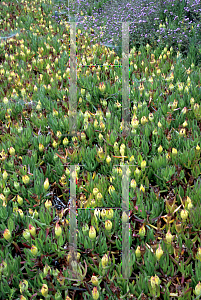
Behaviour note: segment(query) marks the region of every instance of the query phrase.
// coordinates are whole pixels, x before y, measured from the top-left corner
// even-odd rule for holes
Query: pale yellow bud
[[[164,252],[163,251],[159,243],[159,246],[157,250],[156,251],[156,256],[157,260],[161,260],[160,259]]]
[[[106,220],[105,223],[105,228],[107,231],[111,231],[112,227],[112,222],[110,220]]]
[[[141,254],[140,247],[139,245],[135,251],[136,257],[139,258],[141,257]]]
[[[177,149],[173,148],[172,147],[172,152],[173,156],[176,156],[177,154]]]
[[[62,229],[60,225],[59,225],[57,221],[55,228],[55,234],[58,238],[62,233]]]
[[[102,258],[101,261],[102,267],[105,268],[107,266],[108,262],[108,257],[106,253]]]
[[[146,167],[146,161],[144,159],[141,163],[141,170],[144,171]]]
[[[188,211],[184,209],[183,209],[180,214],[183,221],[184,220],[185,221],[188,217]]]
[[[144,237],[145,235],[145,231],[146,233],[145,228],[145,226],[144,225],[139,229],[139,233],[140,237]]]
[[[169,230],[168,231],[166,235],[166,240],[168,244],[171,244],[173,237]]]
[[[111,160],[111,157],[108,155],[106,159],[107,164],[110,164]]]
[[[91,225],[89,232],[89,238],[93,240],[96,238],[96,231],[94,227],[92,226]]]
[[[133,178],[131,181],[131,186],[134,190],[136,188],[136,184],[137,185],[135,180]]]
[[[161,153],[163,151],[163,147],[160,145],[158,149],[158,153]]]

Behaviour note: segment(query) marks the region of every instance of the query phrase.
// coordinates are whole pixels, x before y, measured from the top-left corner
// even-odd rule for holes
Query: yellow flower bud
[[[137,258],[140,258],[141,257],[141,253],[140,246],[137,246],[137,249],[135,250],[135,254]]]
[[[170,231],[168,230],[167,234],[166,235],[166,240],[168,244],[171,244],[173,237]]]
[[[43,284],[42,287],[41,292],[44,297],[46,297],[48,294],[48,286],[45,284]]]
[[[149,121],[152,122],[153,122],[154,118],[153,113],[149,113]]]
[[[22,219],[24,215],[22,210],[20,209],[17,210],[20,215],[20,216]]]
[[[26,230],[23,230],[23,237],[27,240],[29,240],[31,238],[30,233],[28,229],[24,229]]]
[[[160,145],[158,149],[158,153],[161,153],[163,151],[163,147]]]
[[[145,231],[146,233],[145,228],[145,226],[143,225],[139,230],[139,234],[141,238],[145,236]]]
[[[8,104],[9,101],[7,97],[4,97],[3,100],[3,102],[5,105]]]
[[[102,209],[101,214],[102,219],[104,220],[106,216],[106,210],[104,209]]]
[[[110,164],[111,160],[111,157],[108,155],[106,159],[107,164]]]
[[[157,260],[161,260],[160,259],[164,252],[163,251],[159,243],[159,246],[157,250],[156,251],[156,256]]]
[[[147,119],[144,115],[141,119],[141,124],[144,125],[149,121]]]
[[[196,296],[200,296],[201,294],[201,283],[200,282],[196,285],[195,290],[196,291],[194,291]]]
[[[181,113],[186,114],[188,110],[186,107],[184,107],[181,112]]]
[[[33,213],[33,209],[29,208],[29,213],[32,217]]]
[[[112,192],[116,190],[115,189],[114,186],[110,185],[108,189],[110,196]]]
[[[66,136],[63,141],[63,145],[66,146],[67,146],[69,142]]]
[[[15,149],[12,147],[10,147],[9,152],[11,156],[15,155]]]
[[[122,221],[123,223],[127,223],[129,219],[128,216],[124,210],[122,216]]]
[[[23,203],[23,198],[21,198],[18,194],[17,197],[17,201],[19,204],[20,205],[24,204]]]
[[[175,156],[177,155],[177,149],[173,148],[172,149],[172,155]]]
[[[3,237],[7,240],[9,240],[11,238],[11,234],[9,230],[10,229],[5,229],[3,235]]]
[[[158,127],[161,128],[162,126],[163,125],[159,122],[161,121],[158,122]]]
[[[94,276],[91,277],[91,281],[94,286],[98,286],[98,280],[97,276],[92,275]]]
[[[183,127],[187,127],[188,124],[186,120],[183,124]]]
[[[53,116],[58,116],[58,111],[57,110],[53,108]]]
[[[39,144],[39,151],[42,152],[44,148],[44,145],[40,143]]]
[[[131,122],[131,126],[135,129],[137,129],[139,125],[139,122],[137,118],[133,118]]]
[[[28,184],[30,180],[29,176],[28,175],[24,175],[23,177],[22,175],[22,180],[24,184]]]
[[[104,131],[105,127],[105,125],[101,120],[100,124],[100,128]]]
[[[54,140],[52,144],[53,147],[56,148],[58,144],[55,140]]]
[[[85,94],[85,89],[81,89],[81,95],[84,96]]]
[[[32,245],[31,249],[31,253],[35,256],[37,255],[38,251],[37,247],[33,245]]]
[[[160,280],[158,276],[156,275],[154,276],[152,276],[151,279],[151,284],[152,288],[154,288],[160,284]]]
[[[94,227],[95,226],[91,226],[89,232],[89,237],[91,240],[95,240],[96,236],[96,231]]]
[[[62,135],[63,134],[59,131],[58,130],[56,136],[60,139]]]
[[[83,142],[86,138],[86,134],[83,132],[81,132],[81,139]]]
[[[183,128],[182,128],[179,133],[179,136],[182,137],[186,135],[186,130]]]
[[[145,191],[145,189],[143,185],[141,183],[140,190],[141,191],[144,193]]]
[[[36,218],[37,220],[38,216],[38,213],[36,209],[35,210],[33,215],[35,219]]]
[[[6,202],[7,201],[5,196],[2,194],[0,194],[0,199],[4,202]]]
[[[44,188],[46,191],[49,187],[49,181],[47,177],[44,183]]]
[[[192,209],[193,208],[193,204],[191,202],[187,204],[189,205],[187,206],[188,210]]]
[[[69,264],[72,260],[72,256],[71,253],[68,253],[67,256],[67,261]]]
[[[30,224],[29,225],[29,230],[30,234],[34,237],[36,236],[36,228]]]
[[[92,296],[94,300],[98,300],[99,298],[99,293],[97,287],[94,287],[92,291]]]
[[[81,255],[78,251],[77,253],[77,261],[79,261],[81,256]]]
[[[104,153],[102,148],[101,146],[98,150],[98,155],[101,160],[104,156]]]
[[[19,285],[20,289],[20,292],[21,294],[28,290],[28,281],[26,280],[22,280],[24,281],[20,281]]]
[[[117,172],[121,177],[122,175],[122,170],[119,166],[119,168],[117,168]],[[123,156],[123,155],[122,154],[122,156]]]
[[[110,220],[106,220],[105,223],[105,228],[107,231],[111,231],[112,227],[112,222]]]
[[[180,214],[183,221],[185,221],[188,217],[188,211],[184,209],[183,209]]]
[[[62,233],[62,229],[60,225],[59,225],[57,221],[55,228],[55,234],[58,238]]]
[[[43,270],[44,276],[47,276],[49,269],[50,271],[50,266],[49,266],[46,264]]]
[[[6,169],[3,173],[3,180],[6,180],[8,176],[8,172],[7,174]]]
[[[144,159],[141,163],[141,170],[144,171],[146,167],[146,161]]]
[[[135,176],[139,176],[141,172],[138,168],[137,166],[136,169],[134,173]]]
[[[99,88],[101,92],[104,92],[106,88],[105,84],[102,82],[100,83],[99,84]]]
[[[52,208],[52,204],[51,200],[46,200],[45,205],[45,206],[48,210],[51,206]]]
[[[97,129],[98,127],[98,123],[97,119],[95,119],[94,124],[94,128]]]
[[[100,201],[103,197],[101,193],[100,192],[96,195],[97,201]]]
[[[110,210],[106,210],[106,216],[110,221],[113,217],[114,213],[113,209],[108,209]]]
[[[105,268],[108,264],[108,257],[106,253],[102,258],[101,261],[102,267]]]
[[[133,178],[131,181],[131,188],[135,189],[137,184],[136,183],[136,182]]]

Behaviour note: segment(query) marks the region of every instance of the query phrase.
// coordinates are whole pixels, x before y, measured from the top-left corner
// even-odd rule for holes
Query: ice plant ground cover
[[[70,24],[62,11],[66,7],[57,7],[59,22],[54,19],[56,5],[50,1],[1,1],[0,12],[0,130],[0,299],[172,299],[201,299],[201,220],[200,149],[201,145],[200,30],[199,24],[200,18],[199,2],[189,2],[180,1],[162,2],[157,11],[159,32],[153,31],[152,37],[134,30],[130,32],[129,67],[130,102],[130,133],[122,133],[122,58],[115,51],[93,40],[95,28],[84,28],[82,23],[77,24],[77,133],[73,136],[69,134],[69,121],[71,114],[69,107],[70,75]],[[76,166],[73,177],[76,184],[77,212],[77,251],[76,258],[70,250],[70,224],[69,193],[73,193],[69,178],[71,166]],[[122,277],[122,249],[127,235],[121,235],[128,224],[130,255],[129,278]],[[122,211],[122,194],[126,175],[129,179],[129,215]],[[161,36],[165,30],[169,31],[169,39]],[[95,13],[92,5],[89,14]],[[172,35],[180,41],[175,42]],[[106,0],[102,10],[108,4]]]

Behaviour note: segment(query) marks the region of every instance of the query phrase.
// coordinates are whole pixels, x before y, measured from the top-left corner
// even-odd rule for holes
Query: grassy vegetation
[[[79,23],[76,30],[77,52],[77,126],[75,135],[71,134],[70,120],[72,116],[70,74],[70,31],[69,16],[78,18],[88,13],[93,16],[100,7],[93,8],[95,3],[76,6],[68,12],[65,4],[48,1],[1,1],[0,12],[0,109],[0,298],[4,300],[11,299],[149,299],[201,299],[201,222],[201,180],[200,135],[201,125],[200,10],[199,3],[179,1],[161,2],[155,15],[154,8],[156,4],[150,4],[146,26],[130,27],[129,72],[130,98],[130,131],[125,133],[123,120],[121,35],[113,36],[113,42],[107,47],[101,43],[109,44],[106,35],[112,36],[112,32],[104,31],[98,37],[100,23],[97,15],[96,26],[89,20],[89,24]],[[70,198],[76,190],[77,231],[73,232],[76,228]],[[73,238],[77,243],[77,254],[73,254],[72,245]],[[130,261],[124,256],[130,248]],[[104,9],[108,2],[96,4]],[[118,53],[112,49],[115,44],[119,46]]]

